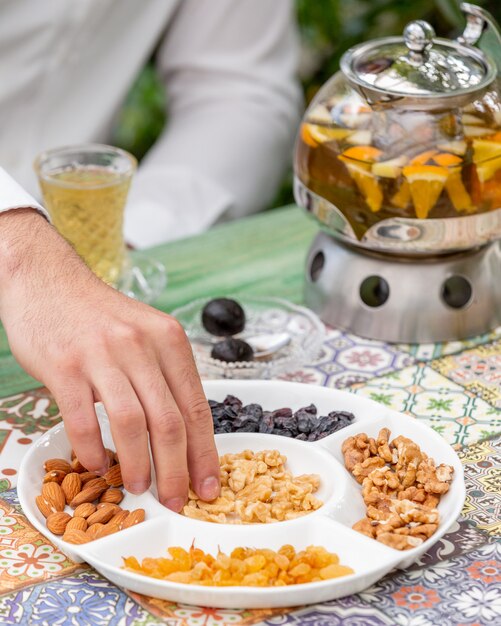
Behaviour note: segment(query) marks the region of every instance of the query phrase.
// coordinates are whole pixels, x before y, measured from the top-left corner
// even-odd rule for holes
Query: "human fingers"
[[[192,485],[199,497],[205,500],[212,500],[218,496],[220,491],[220,475],[218,453],[215,445],[212,415],[197,371],[190,345],[182,328],[177,322],[172,324],[166,342],[169,349],[165,349],[160,352],[163,373],[186,426],[188,467]]]
[[[150,436],[150,441],[155,469],[159,499],[166,506],[172,510],[179,512],[186,502],[189,484],[186,443],[186,435],[185,424],[159,366],[153,362],[155,356],[146,363],[140,364],[136,361],[133,370],[129,371],[129,375],[145,412]]]
[[[124,487],[130,492],[136,494],[142,493],[151,485],[150,461],[147,426],[144,410],[129,379],[123,371],[115,366],[105,367],[97,367],[93,373],[93,385],[105,407],[110,423],[112,436],[120,462],[121,471]]]
[[[94,400],[91,385],[82,378],[74,379],[66,379],[63,385],[57,382],[49,387],[61,412],[68,438],[77,457],[83,466],[90,471],[102,474],[108,470],[108,459],[102,441],[100,427],[95,413]]]

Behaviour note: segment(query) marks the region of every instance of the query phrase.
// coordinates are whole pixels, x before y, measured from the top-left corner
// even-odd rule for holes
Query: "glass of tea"
[[[124,210],[129,186],[138,162],[131,154],[114,147],[96,144],[80,146],[57,148],[40,154],[35,161],[35,169],[39,179],[45,205],[57,230],[73,247],[90,268],[104,281],[114,286],[118,285],[127,266],[126,248],[123,235]]]

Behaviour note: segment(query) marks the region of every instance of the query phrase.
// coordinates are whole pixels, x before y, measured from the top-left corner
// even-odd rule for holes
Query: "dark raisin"
[[[274,420],[271,412],[265,411],[260,421],[259,428],[259,433],[271,434],[274,429]]]
[[[235,362],[252,361],[254,355],[252,347],[242,340],[233,338],[231,337],[215,344],[211,352],[211,357],[217,360],[228,362]]]
[[[251,423],[249,422],[244,425],[238,428],[236,428],[234,432],[258,432],[258,423]]]
[[[252,424],[256,426],[256,429],[259,425],[259,418],[253,415],[247,415],[242,413],[234,420],[233,424],[236,429],[239,429],[249,424]]]
[[[233,431],[233,427],[231,423],[229,422],[222,422],[216,427],[215,428],[215,432],[216,434],[227,433],[232,433]]]
[[[274,425],[276,429],[290,430],[294,435],[298,434],[297,423],[294,417],[274,417]]]
[[[263,414],[263,410],[261,406],[261,405],[254,403],[253,404],[249,404],[242,407],[241,412],[243,414],[255,416],[258,420],[261,418]]]
[[[277,409],[272,412],[274,418],[281,417],[286,417],[290,418],[293,414],[291,409],[286,407],[278,409]]]
[[[303,414],[304,413],[308,414],[312,416],[316,416],[317,414],[317,409],[315,405],[314,404],[310,404],[310,405],[301,408],[297,410],[295,414],[298,415],[299,413]]]
[[[204,307],[202,313],[202,326],[210,333],[217,336],[229,336],[234,335],[242,331],[245,326],[245,314],[240,304],[234,300],[226,298],[219,298],[209,301]]]
[[[304,433],[301,433],[295,437],[296,439],[297,440],[306,441],[308,440],[308,436]]]
[[[222,404],[227,407],[231,407],[235,412],[236,415],[238,412],[242,407],[242,401],[238,398],[234,396],[229,394],[225,398]]]
[[[297,422],[297,428],[300,433],[305,433],[307,434],[314,430],[317,422],[317,419],[313,416],[305,412],[298,411],[295,415]]]

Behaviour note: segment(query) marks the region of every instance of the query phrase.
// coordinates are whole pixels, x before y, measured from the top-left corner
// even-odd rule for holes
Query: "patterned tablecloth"
[[[367,340],[334,329],[329,331],[317,362],[281,378],[339,388],[363,395],[424,421],[460,450],[467,482],[467,499],[463,512],[453,529],[416,564],[404,571],[395,571],[364,592],[322,605],[293,609],[251,611],[223,610],[180,605],[132,594],[113,585],[89,567],[71,562],[29,524],[19,505],[16,492],[16,477],[23,455],[31,443],[60,421],[58,409],[46,389],[5,394],[0,403],[0,624],[115,626],[164,623],[174,626],[244,626],[257,623],[344,626],[481,626],[501,624],[501,550],[497,542],[501,532],[500,420],[501,398],[501,328],[493,333],[464,342],[417,346],[393,345]],[[285,293],[289,287],[284,277]]]

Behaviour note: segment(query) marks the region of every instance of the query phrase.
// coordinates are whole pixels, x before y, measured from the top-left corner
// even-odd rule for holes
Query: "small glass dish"
[[[235,296],[224,296],[235,299],[244,309],[246,321],[244,330],[234,337],[244,340],[261,335],[288,333],[291,341],[266,359],[241,362],[224,362],[211,357],[212,346],[225,338],[211,335],[202,327],[201,314],[204,307],[212,298],[200,298],[171,312],[183,326],[191,343],[199,371],[202,376],[208,378],[254,379],[271,378],[297,368],[314,360],[319,354],[325,334],[325,327],[318,317],[310,310],[282,299],[269,297]]]
[[[163,264],[138,252],[134,251],[133,255],[127,254],[122,273],[116,285],[117,289],[126,295],[132,298],[149,304],[155,300],[167,286],[168,279],[165,268]]]

